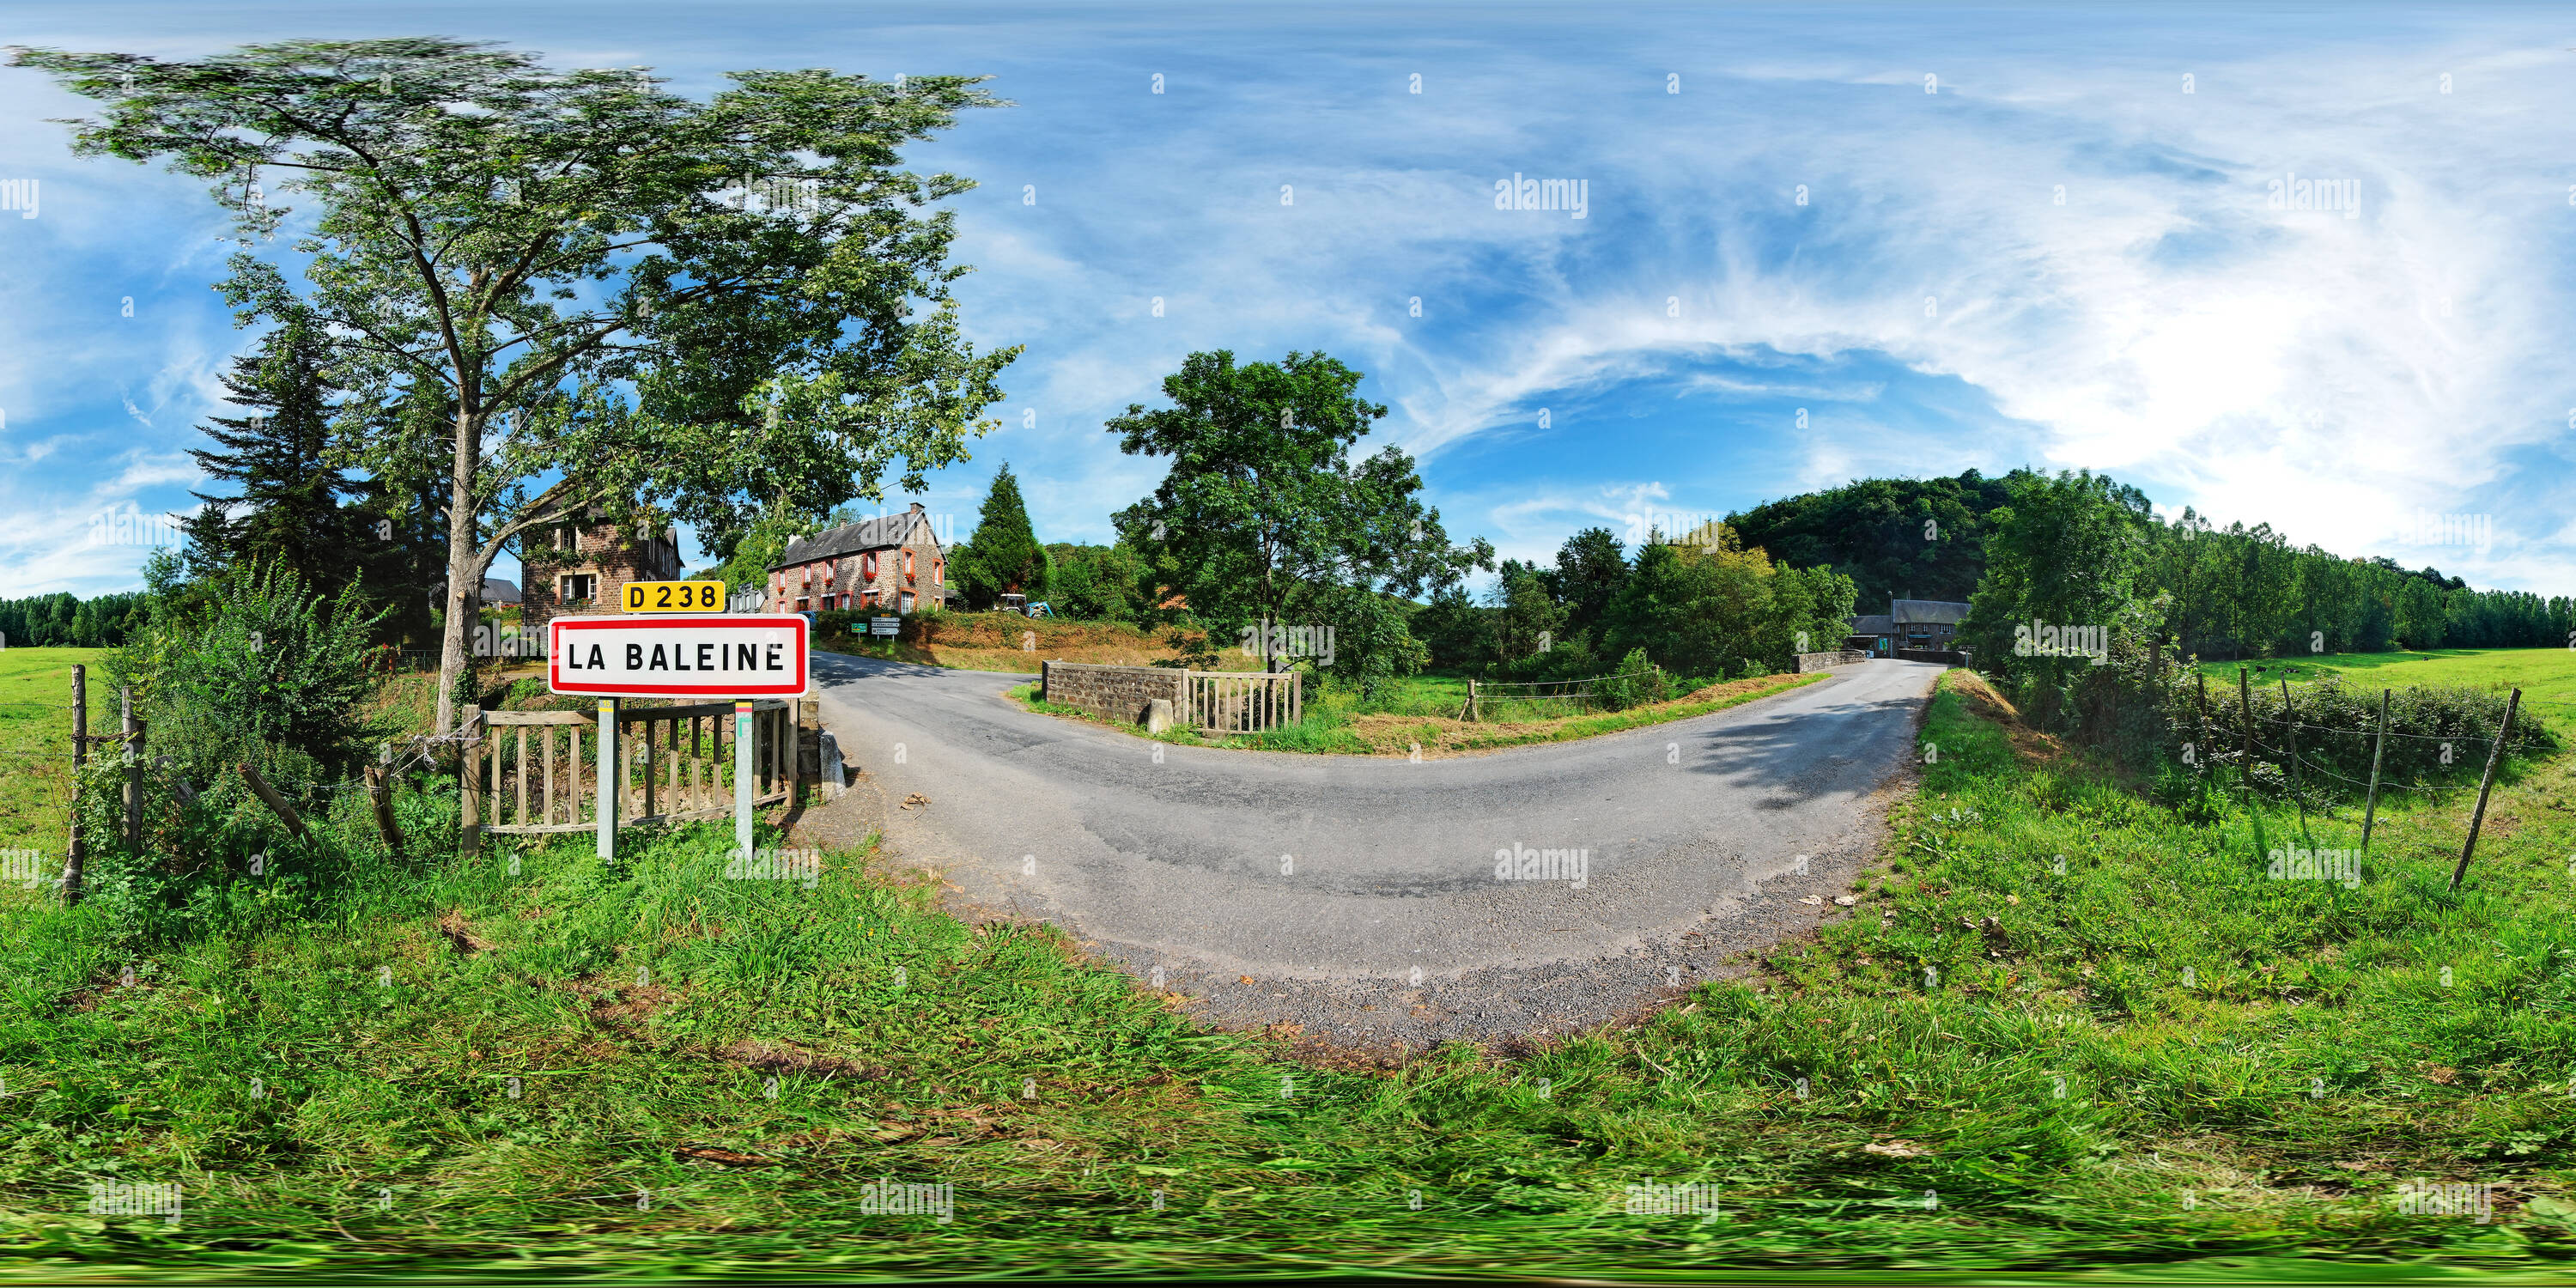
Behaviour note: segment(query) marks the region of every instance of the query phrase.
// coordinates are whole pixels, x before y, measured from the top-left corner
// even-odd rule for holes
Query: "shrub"
[[[1607,709],[1616,710],[1668,700],[1671,695],[1668,677],[1650,663],[1644,648],[1631,648],[1619,664],[1614,674],[1602,680],[1595,688]]]
[[[352,585],[327,603],[290,571],[247,569],[216,579],[206,613],[193,621],[157,621],[147,647],[120,661],[118,668],[141,694],[152,755],[173,757],[175,771],[195,783],[213,783],[242,762],[252,763],[283,791],[349,778],[390,729],[366,714],[376,682],[369,669],[369,634],[384,612],[370,613]]]

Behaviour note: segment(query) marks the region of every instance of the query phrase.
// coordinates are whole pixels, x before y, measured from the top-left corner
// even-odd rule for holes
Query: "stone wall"
[[[1867,661],[1871,656],[1869,652],[1854,650],[1804,653],[1796,655],[1797,671],[1801,673],[1827,670],[1833,667]]]
[[[1172,701],[1176,712],[1182,706],[1184,674],[1180,669],[1079,664],[1049,660],[1042,665],[1040,698],[1050,703],[1077,708],[1120,721],[1141,721],[1150,702],[1158,698]]]
[[[1967,667],[1971,665],[1969,653],[1963,651],[1947,650],[1931,650],[1900,648],[1895,650],[1895,657],[1901,660],[1935,662],[1957,667]]]

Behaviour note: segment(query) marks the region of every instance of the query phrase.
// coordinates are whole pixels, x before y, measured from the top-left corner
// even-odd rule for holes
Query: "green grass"
[[[13,1129],[0,1147],[0,1249],[22,1277],[497,1272],[676,1276],[819,1265],[850,1275],[1329,1268],[1745,1280],[1827,1275],[1887,1282],[2124,1264],[2213,1277],[2386,1279],[2471,1270],[2542,1281],[2575,1259],[2576,901],[2568,758],[2529,768],[2499,793],[2471,883],[2444,893],[2460,808],[2402,805],[2384,817],[2361,887],[2267,880],[2241,813],[2193,825],[2080,762],[2028,760],[1963,701],[1954,671],[1932,703],[1922,738],[1939,749],[1850,916],[1632,1028],[1484,1050],[1453,1045],[1391,1069],[1299,1062],[1265,1038],[1206,1032],[1126,977],[1090,967],[1051,929],[962,925],[865,852],[828,856],[817,885],[723,880],[721,828],[630,838],[618,870],[602,869],[585,838],[405,869],[373,859],[335,912],[302,926],[153,948],[115,943],[95,912],[0,894],[0,1064]],[[2413,1176],[2496,1185],[2499,1223],[2396,1214],[2392,1186]],[[188,1185],[184,1222],[84,1215],[85,1183],[102,1176]],[[1699,1181],[1719,1187],[1718,1218],[1623,1215],[1626,1185]],[[862,1213],[864,1182],[951,1183],[955,1220]]]
[[[93,733],[113,732],[117,719],[117,697],[96,666],[106,651],[97,649],[14,647],[0,650],[0,848],[37,848],[50,868],[59,869],[66,840],[64,819],[70,798],[71,666],[90,665],[90,728]]]
[[[1192,728],[1175,728],[1149,736],[1137,726],[1074,707],[1041,701],[1038,683],[1019,685],[1007,693],[1033,712],[1101,724],[1173,744],[1316,754],[1369,755],[1409,754],[1409,749],[1448,753],[1568,741],[1699,716],[1829,678],[1826,672],[1758,677],[1666,702],[1583,714],[1578,703],[1562,703],[1555,715],[1526,715],[1531,704],[1514,704],[1517,722],[1465,722],[1454,719],[1467,694],[1463,678],[1415,676],[1392,682],[1394,691],[1364,705],[1352,690],[1331,683],[1304,707],[1303,721],[1254,733],[1211,738]],[[1448,703],[1452,683],[1457,703]]]
[[[2421,652],[2335,654],[2200,664],[2213,685],[2236,683],[2239,666],[2246,667],[2252,684],[2311,681],[2329,673],[2340,674],[2355,686],[2369,689],[2437,684],[2499,689],[2518,686],[2524,690],[2524,710],[2545,717],[2554,728],[2576,730],[2576,649],[2444,649]]]

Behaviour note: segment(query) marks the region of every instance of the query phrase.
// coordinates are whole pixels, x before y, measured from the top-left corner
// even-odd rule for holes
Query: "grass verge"
[[[2131,1277],[2562,1281],[2576,1252],[2576,941],[2565,757],[2500,788],[2471,883],[2443,892],[2460,808],[2402,805],[2384,816],[2361,885],[2269,880],[2244,814],[2194,824],[2010,726],[2009,709],[1954,671],[1934,697],[1923,736],[1942,747],[1851,912],[1641,1024],[1546,1043],[1446,1047],[1390,1069],[1292,1063],[1265,1037],[1201,1032],[1174,1001],[1086,963],[1050,928],[960,924],[862,850],[824,857],[815,882],[728,880],[721,827],[635,836],[611,870],[580,839],[368,872],[333,914],[293,928],[156,945],[119,942],[91,911],[0,895],[0,1066],[14,1128],[0,1147],[0,1250],[20,1278],[566,1274],[1375,1272],[1902,1282],[2115,1266]],[[185,1185],[184,1219],[89,1214],[87,1186],[108,1179]],[[2397,1185],[2417,1177],[2484,1187],[2493,1220],[2401,1212]],[[931,1210],[886,1214],[868,1185],[933,1185]],[[1637,1211],[1689,1184],[1714,1186],[1716,1213]]]
[[[1195,730],[1177,728],[1148,736],[1137,725],[1039,699],[1036,683],[1014,687],[1009,695],[1033,712],[1089,722],[1176,744],[1319,754],[1440,757],[1513,746],[1576,740],[1703,715],[1828,678],[1826,672],[1764,676],[1709,685],[1679,699],[1595,714],[1505,722],[1470,722],[1444,716],[1356,711],[1346,703],[1319,702],[1308,707],[1302,724],[1246,735],[1208,737]]]

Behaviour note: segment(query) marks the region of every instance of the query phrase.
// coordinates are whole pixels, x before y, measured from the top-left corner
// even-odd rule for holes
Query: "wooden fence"
[[[1303,718],[1300,676],[1293,672],[1230,673],[1193,671],[1183,672],[1184,709],[1175,715],[1181,722],[1215,734],[1251,733],[1296,724]]]
[[[474,850],[482,833],[539,834],[594,830],[597,825],[597,719],[590,711],[477,711],[483,735],[466,744],[462,809],[466,850]],[[618,826],[731,818],[734,810],[734,708],[728,701],[680,706],[622,708],[617,718]],[[796,788],[798,737],[793,703],[768,698],[754,702],[754,804],[764,806],[790,802]]]

